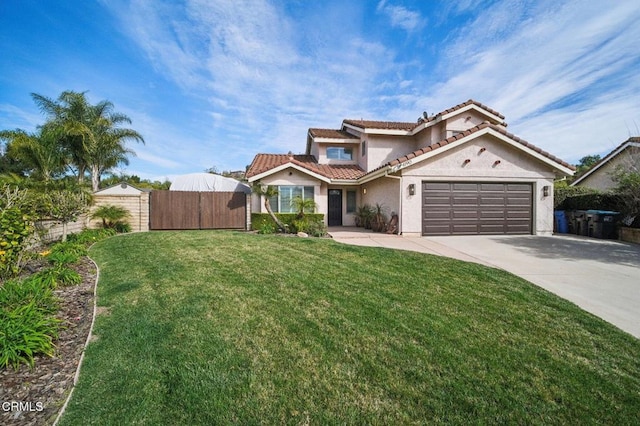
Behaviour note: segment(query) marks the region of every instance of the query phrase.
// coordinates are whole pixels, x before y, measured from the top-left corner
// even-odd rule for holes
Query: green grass
[[[394,424],[454,423],[459,424],[637,424],[640,420],[640,342],[601,320],[509,273],[473,264],[423,254],[337,244],[330,240],[289,238],[226,232],[189,231],[141,233],[112,238],[96,244],[89,252],[101,268],[98,303],[109,311],[98,317],[94,331],[98,339],[89,345],[80,381],[61,424]]]

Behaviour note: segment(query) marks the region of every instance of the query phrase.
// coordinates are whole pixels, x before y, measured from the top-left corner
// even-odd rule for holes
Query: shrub
[[[61,251],[57,252],[53,252],[46,256],[48,262],[54,265],[65,265],[72,264],[78,262],[80,257],[76,254],[71,252],[66,252]]]
[[[322,237],[326,235],[327,231],[326,227],[323,221],[310,220],[306,214],[303,219],[295,220],[292,222],[292,226],[295,231],[293,232],[303,232],[311,236],[318,237]]]
[[[564,204],[567,199],[570,198],[581,195],[590,194],[595,194],[600,192],[591,188],[581,187],[577,187],[567,186],[565,181],[560,183],[556,183],[554,187],[554,209],[559,210],[570,210],[566,208],[565,209]]]
[[[318,223],[324,225],[324,214],[311,214],[309,213],[305,214],[303,219],[299,219],[296,213],[276,213],[277,218],[282,222],[290,233],[295,233],[299,232],[295,222],[301,220],[307,223]],[[252,213],[252,229],[260,232],[262,229],[269,229],[269,226],[265,227],[265,224],[272,226],[274,230],[278,228],[270,215],[266,213]]]
[[[78,284],[82,282],[82,277],[78,272],[61,264],[59,264],[52,267],[34,274],[34,278],[41,280],[46,285],[54,289],[60,286],[69,286]]]
[[[102,221],[103,228],[115,229],[118,232],[130,232],[130,226],[126,223],[125,219],[130,216],[129,211],[123,207],[112,205],[103,205],[96,209],[90,217],[94,219],[101,219]]]
[[[61,321],[55,318],[47,312],[39,307],[34,300],[27,304],[10,309],[0,309],[0,366],[6,368],[12,365],[16,370],[23,362],[33,367],[35,355],[41,354],[49,356],[53,356],[55,349],[53,339],[57,338]]]
[[[13,277],[19,274],[23,265],[23,256],[30,238],[33,234],[34,227],[33,222],[35,218],[33,211],[28,202],[26,191],[21,191],[16,189],[12,189],[8,186],[4,186],[0,191],[0,279],[5,279]]]
[[[119,222],[115,224],[114,228],[117,234],[118,233],[127,233],[131,232],[131,228],[132,229],[130,224],[126,222]]]
[[[555,208],[559,210],[595,210],[620,211],[620,199],[617,194],[609,192],[589,192],[566,197],[561,204],[560,204]]]
[[[77,242],[73,241],[68,241],[64,242],[59,242],[52,246],[51,251],[52,254],[57,253],[66,253],[73,254],[79,257],[87,255],[88,252],[86,246]]]
[[[68,241],[80,244],[87,245],[91,244],[109,237],[114,235],[118,232],[112,229],[85,229],[79,233],[73,234],[68,235]]]
[[[32,276],[22,281],[14,280],[10,280],[4,283],[0,288],[0,309],[8,310],[12,310],[30,303],[34,302],[38,308],[44,312],[54,314],[58,308],[58,300],[55,296],[51,288],[41,280]]]

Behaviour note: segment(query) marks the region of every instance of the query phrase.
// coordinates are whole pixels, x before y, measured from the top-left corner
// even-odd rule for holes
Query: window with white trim
[[[326,154],[328,159],[347,160],[352,160],[352,148],[338,147],[326,147]]]
[[[282,186],[277,186],[278,192],[276,196],[270,198],[270,204],[272,211],[280,213],[297,213],[292,201],[296,197],[302,197],[303,201],[309,199],[314,200],[314,186]],[[312,211],[307,212],[312,214]]]

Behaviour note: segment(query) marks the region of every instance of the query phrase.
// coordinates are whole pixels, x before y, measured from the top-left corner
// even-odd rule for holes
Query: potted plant
[[[356,221],[356,226],[360,227],[364,227],[366,229],[371,229],[371,221],[373,214],[372,208],[367,203],[357,208],[356,212],[355,223]]]
[[[375,232],[384,232],[386,227],[386,219],[384,213],[385,208],[383,204],[376,203],[375,207],[373,209],[373,215],[371,219],[371,229]]]

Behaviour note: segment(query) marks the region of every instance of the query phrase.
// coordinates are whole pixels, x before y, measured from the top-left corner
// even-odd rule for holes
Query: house
[[[292,212],[291,199],[296,195],[314,199],[328,226],[354,226],[357,206],[381,204],[386,208],[387,217],[393,212],[398,214],[398,231],[405,235],[533,234],[548,235],[553,231],[553,179],[572,175],[576,168],[505,130],[507,125],[502,114],[474,100],[470,100],[432,116],[423,115],[417,122],[394,122],[345,119],[339,129],[309,129],[305,154],[257,154],[245,174],[249,182],[277,186],[280,194],[270,201],[275,212]],[[253,197],[252,212],[263,212],[263,200]]]
[[[640,171],[640,137],[631,137],[624,142],[608,154],[600,161],[573,182],[570,186],[581,186],[606,191],[613,189],[617,185],[613,180],[612,174],[618,166],[628,169],[635,166],[636,171]]]

